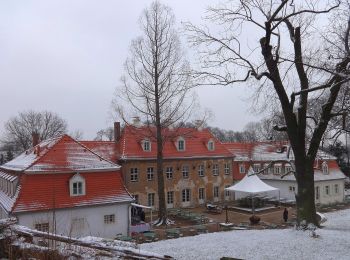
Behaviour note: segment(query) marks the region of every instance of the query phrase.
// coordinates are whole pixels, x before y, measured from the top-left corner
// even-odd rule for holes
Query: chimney
[[[32,135],[32,143],[33,147],[37,145],[39,142],[39,133],[35,132],[33,132]]]
[[[199,130],[197,131],[202,131],[203,130],[203,126],[204,124],[203,120],[195,120],[195,128]]]
[[[114,141],[117,142],[119,141],[120,137],[120,122],[114,122]]]
[[[140,121],[141,123],[140,118],[141,117],[136,116],[134,117],[133,118],[133,124],[135,127],[139,127],[140,125]]]

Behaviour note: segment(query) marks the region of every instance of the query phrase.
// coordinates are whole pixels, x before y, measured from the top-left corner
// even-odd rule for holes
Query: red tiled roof
[[[81,141],[79,142],[88,148],[92,151],[104,158],[113,162],[116,162],[119,158],[119,152],[118,154],[119,148],[119,143],[117,143],[113,141]]]
[[[120,171],[112,171],[108,172],[91,172],[79,173],[85,179],[86,191],[86,195],[70,197],[69,182],[70,178],[74,176],[74,173],[44,174],[24,174],[21,179],[21,188],[17,200],[12,209],[13,212],[32,211],[67,208],[79,206],[89,206],[93,205],[132,201],[132,198],[124,186],[122,180]]]
[[[165,136],[166,140],[163,150],[164,159],[181,158],[197,158],[214,157],[232,157],[232,154],[206,129],[200,130],[189,128],[182,128],[174,130],[165,129],[162,135]],[[128,126],[124,128],[120,142],[120,149],[121,159],[151,159],[156,158],[157,150],[157,146],[154,133],[155,129],[153,128]],[[185,151],[177,151],[176,142],[179,137],[183,137],[185,140]],[[143,139],[149,139],[151,143],[151,151],[144,151],[141,144]],[[211,151],[206,147],[209,140],[213,141],[215,145],[215,149]]]
[[[42,142],[36,146],[26,151],[11,161],[1,166],[0,168],[14,171],[37,172],[35,171],[46,172],[69,171],[81,171],[101,169],[119,169],[119,166],[107,160],[90,150],[85,146],[67,135],[63,135],[63,136]]]

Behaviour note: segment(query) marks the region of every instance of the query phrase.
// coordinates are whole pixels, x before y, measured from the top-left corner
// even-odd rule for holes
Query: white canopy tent
[[[255,194],[272,191],[274,191],[278,190],[279,194],[279,198],[280,197],[280,193],[279,189],[271,186],[265,183],[256,175],[251,167],[250,167],[247,174],[245,176],[242,180],[235,184],[227,188],[224,189],[226,190],[236,192],[242,192],[247,193],[251,195],[252,198],[254,194]],[[253,215],[254,213],[254,203],[252,199],[252,205]]]

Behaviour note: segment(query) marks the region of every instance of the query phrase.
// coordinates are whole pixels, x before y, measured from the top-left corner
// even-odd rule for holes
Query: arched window
[[[70,179],[69,184],[70,192],[70,196],[80,196],[85,195],[86,190],[85,179],[78,173],[77,173]]]
[[[322,170],[323,174],[329,174],[329,170],[328,165],[326,161],[325,160],[322,164]]]
[[[183,137],[179,137],[177,140],[177,147],[178,151],[185,151],[185,139]]]
[[[151,151],[151,144],[150,140],[146,139],[145,138],[142,142],[142,147],[144,151]]]
[[[207,147],[209,151],[213,151],[215,148],[215,144],[213,140],[211,138],[208,142]]]

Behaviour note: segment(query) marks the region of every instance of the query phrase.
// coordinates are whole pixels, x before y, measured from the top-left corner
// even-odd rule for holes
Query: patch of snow
[[[349,241],[350,233],[350,209],[325,214],[328,220],[322,229],[316,229],[317,238],[311,237],[309,232],[305,231],[298,231],[294,229],[254,230],[238,230],[205,234],[201,235],[161,241],[141,245],[141,249],[145,250],[169,255],[178,259],[219,259],[224,256],[246,259],[306,259],[310,260],[315,259],[335,259],[339,260],[344,259],[350,259]]]

